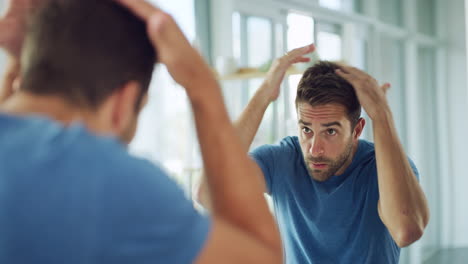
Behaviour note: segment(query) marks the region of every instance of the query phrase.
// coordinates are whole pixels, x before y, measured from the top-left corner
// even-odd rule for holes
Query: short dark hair
[[[22,58],[22,83],[20,89],[41,95],[57,95],[76,105],[96,108],[109,96],[128,81],[137,81],[141,87],[141,93],[137,102],[137,108],[141,103],[143,96],[147,92],[157,58],[157,54],[148,37],[145,23],[115,1],[109,0],[48,0],[35,15],[30,22]]]
[[[350,83],[335,73],[335,69],[339,69],[339,65],[335,63],[327,61],[321,61],[308,69],[307,68],[300,81],[297,89],[296,100],[296,108],[298,103],[305,102],[309,103],[311,106],[315,106],[333,103],[343,105],[346,109],[353,128],[356,125],[360,118],[361,114],[361,107],[353,87]]]

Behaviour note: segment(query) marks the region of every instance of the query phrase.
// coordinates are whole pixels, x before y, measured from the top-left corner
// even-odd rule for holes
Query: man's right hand
[[[47,0],[10,0],[8,3],[7,11],[0,19],[0,49],[4,50],[8,55],[6,69],[0,84],[0,104],[7,100],[14,92],[15,84],[18,84],[20,68],[20,61],[21,51],[27,28],[27,21],[30,17],[33,11],[40,7],[38,6]]]
[[[4,16],[0,19],[0,48],[4,49],[9,55],[18,59],[19,59],[22,46],[25,35],[27,28],[27,21],[31,15],[33,11],[37,9],[39,5],[43,3],[46,0],[10,0],[8,3],[8,7],[6,12]]]
[[[157,52],[159,61],[164,64],[175,81],[186,88],[193,87],[193,83],[198,81],[199,76],[203,76],[203,82],[206,82],[208,76],[212,81],[216,81],[212,72],[201,56],[190,44],[173,18],[169,14],[145,1],[139,0],[116,0],[132,10],[138,16],[148,24],[148,34]],[[186,90],[189,94],[197,91]]]
[[[315,44],[311,44],[306,46],[299,48],[294,49],[288,52],[283,56],[275,60],[267,74],[264,84],[260,89],[263,90],[263,94],[267,95],[270,102],[274,101],[278,98],[281,84],[287,71],[293,64],[301,62],[309,62],[310,58],[304,56],[310,53],[315,51]]]

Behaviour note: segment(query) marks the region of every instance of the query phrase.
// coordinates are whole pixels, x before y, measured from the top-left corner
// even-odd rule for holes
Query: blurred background
[[[463,0],[185,0],[153,1],[175,16],[187,36],[219,74],[230,117],[236,119],[260,84],[271,61],[291,49],[315,42],[321,59],[344,61],[365,70],[382,82],[392,83],[388,96],[401,140],[408,154],[416,163],[420,171],[422,185],[428,199],[431,211],[431,220],[422,239],[402,251],[401,264],[468,263],[468,173],[465,167],[468,161],[468,146],[467,31],[467,3]],[[160,66],[155,72],[150,91],[150,100],[141,117],[137,136],[130,147],[131,151],[163,166],[190,196],[202,165],[190,108],[185,92],[172,81],[165,68]],[[252,147],[276,142],[284,136],[297,134],[294,100],[296,87],[301,75],[292,74],[285,79],[279,99],[269,107]],[[369,118],[363,138],[373,140]],[[0,72],[4,70],[5,56],[0,53]],[[5,7],[5,0],[0,0],[1,7]]]

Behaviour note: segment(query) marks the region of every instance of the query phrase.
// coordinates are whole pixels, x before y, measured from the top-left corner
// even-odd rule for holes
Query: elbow
[[[283,264],[284,262],[284,258],[282,250],[282,246],[280,249],[277,249],[273,252],[272,257],[273,257],[272,259],[268,261],[268,263]]]
[[[424,227],[423,227],[419,225],[412,225],[414,226],[409,226],[405,227],[400,230],[395,234],[394,239],[397,245],[401,248],[407,247],[408,246],[419,240],[423,235],[424,231]]]

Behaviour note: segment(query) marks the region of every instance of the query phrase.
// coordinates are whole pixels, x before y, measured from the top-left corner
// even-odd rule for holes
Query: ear
[[[364,118],[360,118],[354,129],[353,134],[354,139],[359,139],[359,138],[362,133],[366,123]]]
[[[113,131],[118,134],[120,134],[125,131],[134,119],[136,114],[136,105],[138,97],[140,93],[140,85],[136,82],[132,81],[126,83],[119,89],[115,93],[113,97],[114,101],[112,109],[111,123]]]

